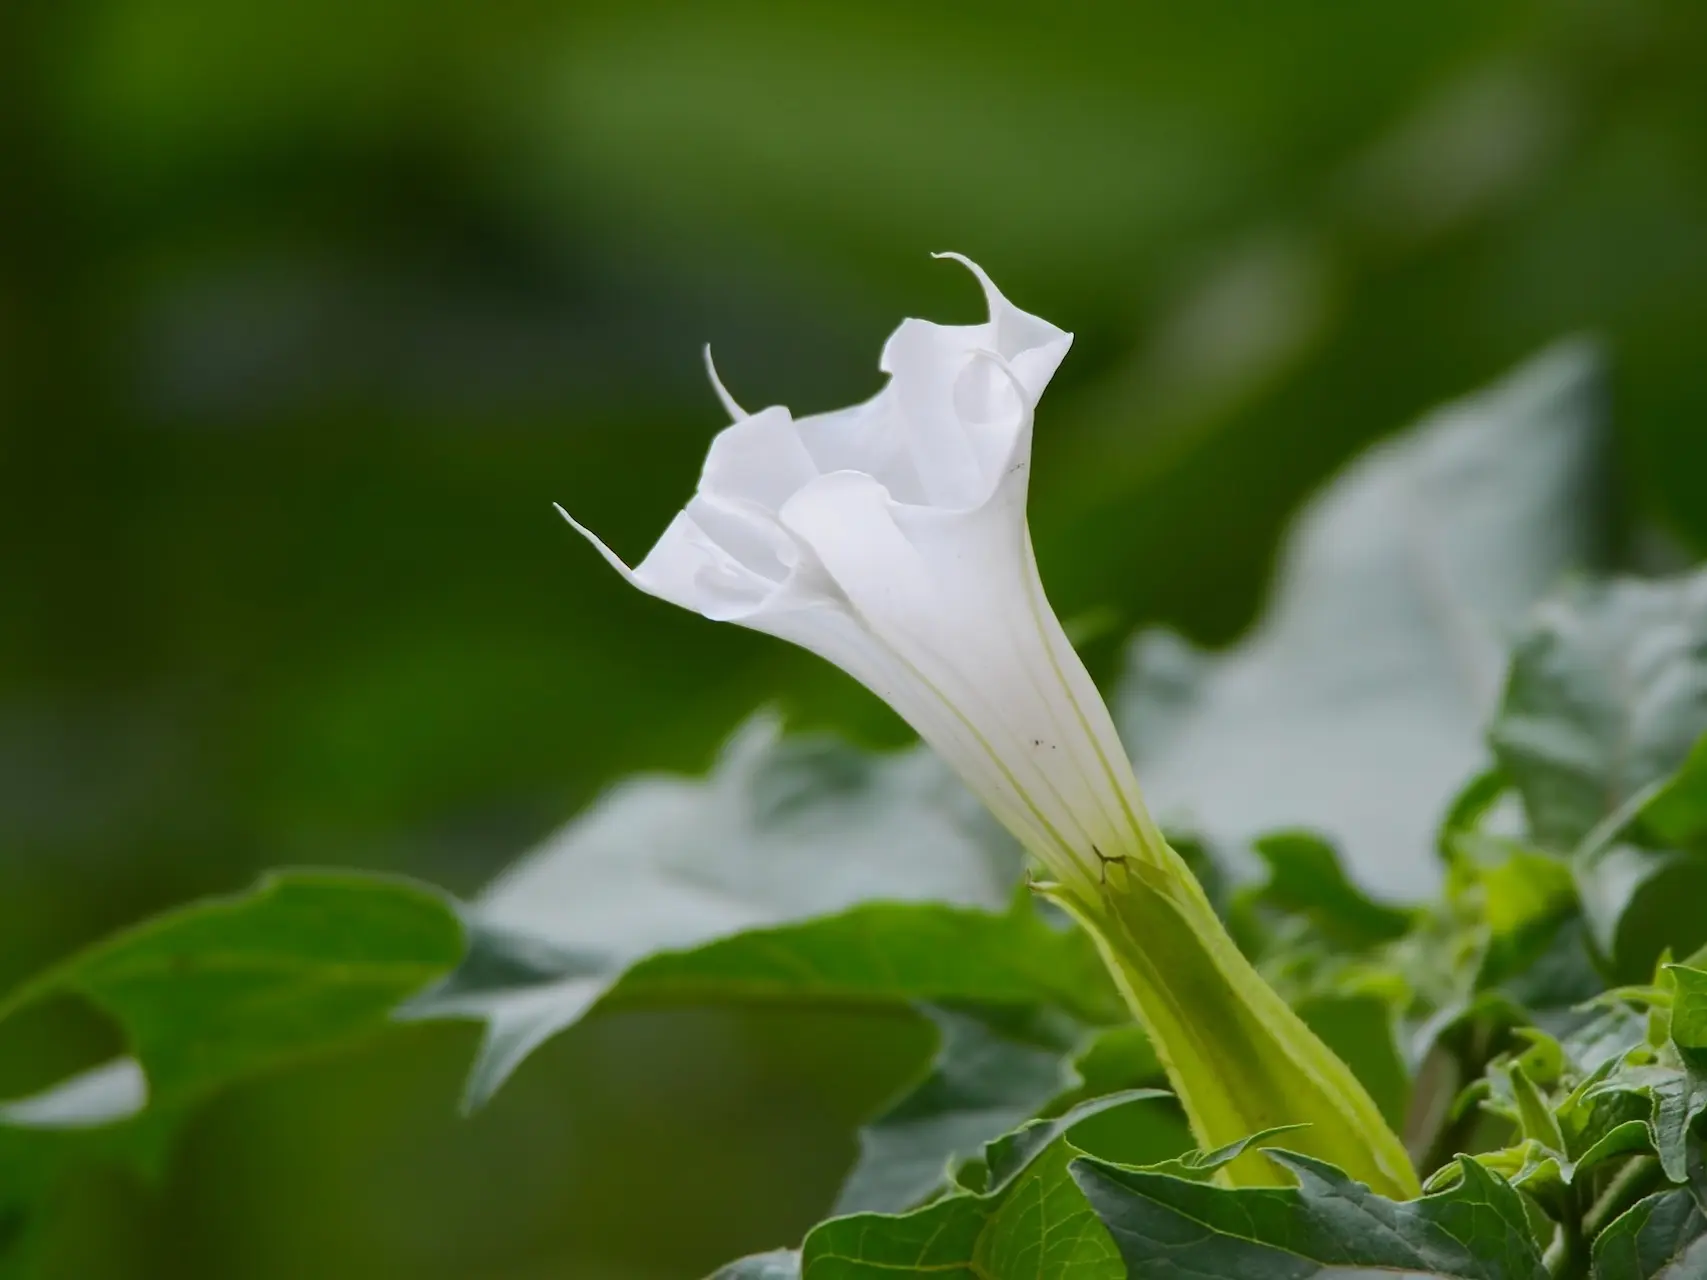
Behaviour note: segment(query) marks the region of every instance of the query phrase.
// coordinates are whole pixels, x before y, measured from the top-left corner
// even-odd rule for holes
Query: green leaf
[[[1584,917],[1597,948],[1609,959],[1615,980],[1632,983],[1647,977],[1663,950],[1685,955],[1707,940],[1707,913],[1699,905],[1707,899],[1707,852],[1646,849],[1619,842],[1578,861],[1574,869]]]
[[[1674,983],[1670,1031],[1671,1038],[1687,1060],[1707,1062],[1707,971],[1680,964],[1666,965]]]
[[[1163,1078],[1163,1068],[1147,1033],[1134,1022],[1103,1029],[1086,1045],[1073,1064],[1076,1074],[1083,1080],[1083,1095],[1091,1098]]]
[[[638,965],[623,1000],[792,997],[906,1000],[1007,1000],[1017,995],[1016,977],[1080,946],[1076,941],[1052,943],[1019,917],[939,910],[853,913],[817,928],[738,940],[735,935],[840,913],[870,900],[947,903],[995,911],[1007,902],[1021,870],[1020,852],[933,755],[923,749],[876,756],[819,737],[781,740],[775,718],[760,715],[736,734],[706,778],[648,777],[629,779],[504,874],[464,909],[472,940],[470,959],[442,988],[411,1005],[410,1017],[476,1017],[487,1029],[467,1086],[468,1105],[483,1103],[534,1048],[585,1014]],[[1090,1001],[1107,1003],[1108,986],[1080,964]],[[925,964],[925,974],[889,968],[904,961]],[[1064,992],[1072,982],[1059,974],[1048,981]]]
[[[270,875],[248,894],[208,900],[169,912],[103,941],[36,978],[0,1005],[0,1020],[52,995],[73,994],[86,999],[117,1022],[146,1079],[150,1105],[170,1106],[193,1100],[234,1079],[382,1028],[398,1003],[460,961],[463,936],[448,901],[433,889],[401,879],[335,872],[291,872]]]
[[[1321,832],[1345,853],[1353,881],[1398,900],[1423,896],[1440,881],[1433,838],[1441,810],[1465,778],[1485,768],[1480,738],[1505,670],[1504,639],[1561,574],[1592,559],[1600,535],[1601,372],[1592,348],[1568,344],[1544,354],[1480,395],[1442,409],[1399,437],[1359,458],[1299,515],[1286,541],[1272,603],[1257,629],[1225,655],[1201,656],[1172,634],[1148,632],[1136,640],[1116,713],[1158,817],[1203,831],[1213,842],[1235,849],[1266,831],[1300,827]]]
[[[34,1096],[0,1106],[0,1212],[20,1212],[70,1161],[124,1159],[157,1167],[175,1125],[189,1106],[233,1081],[331,1049],[385,1028],[397,1004],[455,965],[463,953],[463,936],[448,900],[433,889],[401,879],[349,873],[306,872],[273,873],[247,893],[195,903],[159,916],[92,946],[28,983],[0,1006],[0,1021],[55,996],[79,996],[110,1017],[123,1034],[129,1054]]]
[[[691,950],[658,953],[637,963],[602,997],[601,1005],[618,1007],[715,1001],[811,1000],[821,1002],[973,1001],[1010,1006],[1048,1004],[1089,1022],[1106,1023],[1126,1018],[1126,1011],[1090,939],[1080,928],[1051,926],[1025,898],[1003,914],[929,903],[902,904],[874,903],[800,923],[747,931]]]
[[[1678,769],[1707,727],[1707,572],[1671,580],[1576,583],[1541,606],[1515,652],[1503,701],[1490,740],[1524,802],[1535,839],[1559,850],[1571,849]]]
[[[1577,891],[1569,860],[1530,847],[1519,841],[1476,832],[1459,835],[1452,840],[1453,869],[1450,889],[1453,902],[1478,914],[1488,936],[1473,981],[1478,991],[1499,986],[1532,1007],[1574,1003],[1600,990],[1602,982],[1583,956],[1577,921]]]
[[[1303,1125],[1284,1125],[1262,1131],[1210,1151],[1193,1150],[1173,1159],[1143,1166],[1146,1172],[1158,1173],[1191,1181],[1207,1181],[1220,1169],[1249,1151],[1271,1145],[1271,1139],[1301,1129]]]
[[[928,1074],[895,1104],[861,1131],[859,1160],[841,1189],[834,1212],[838,1215],[862,1212],[895,1213],[918,1204],[947,1184],[952,1161],[976,1154],[982,1147],[1032,1117],[1075,1082],[1069,1052],[1080,1037],[1079,1028],[1036,1018],[1003,1020],[934,1007],[926,1010],[939,1032],[940,1046]]]
[[[1375,901],[1347,879],[1333,846],[1309,832],[1276,832],[1257,837],[1252,846],[1267,866],[1268,880],[1259,888],[1247,891],[1249,900],[1302,916],[1329,942],[1340,949],[1361,950],[1401,937],[1410,927],[1415,913]]]
[[[1663,976],[1672,990],[1667,1047],[1675,1063],[1633,1069],[1627,1075],[1647,1087],[1652,1100],[1650,1120],[1653,1144],[1666,1174],[1674,1182],[1683,1182],[1687,1174],[1689,1138],[1698,1118],[1707,1111],[1707,972],[1680,965],[1666,965]]]
[[[1269,1150],[1268,1156],[1297,1176],[1297,1188],[1227,1189],[1088,1159],[1075,1160],[1072,1173],[1118,1248],[1130,1274],[1150,1280],[1304,1280],[1345,1268],[1375,1268],[1457,1280],[1544,1280],[1545,1272],[1519,1196],[1506,1182],[1466,1158],[1461,1160],[1461,1182],[1441,1193],[1402,1203],[1380,1197],[1331,1166],[1299,1155]]]
[[[985,1159],[989,1172],[988,1192],[997,1192],[1009,1186],[1051,1144],[1064,1137],[1078,1123],[1098,1114],[1129,1103],[1172,1096],[1167,1091],[1159,1089],[1134,1089],[1085,1101],[1059,1117],[1033,1120],[1009,1133],[1000,1136],[986,1147]]]
[[[1707,1218],[1697,1186],[1688,1186],[1662,1191],[1641,1200],[1613,1221],[1592,1243],[1593,1280],[1707,1280]]]
[[[1707,1074],[1686,1066],[1683,1070],[1650,1069],[1646,1072],[1631,1073],[1634,1078],[1647,1084],[1651,1100],[1650,1124],[1651,1140],[1666,1176],[1676,1183],[1682,1181],[1687,1173],[1689,1136],[1696,1120],[1707,1108]]]
[[[1698,739],[1678,770],[1659,788],[1643,807],[1640,817],[1646,828],[1661,840],[1675,847],[1696,847],[1707,845],[1707,734]]]
[[[1079,1122],[1157,1093],[1150,1089],[1090,1100],[1055,1120],[1035,1121],[989,1145],[984,1156],[991,1175],[990,1190],[982,1194],[955,1194],[905,1215],[857,1214],[824,1222],[808,1234],[802,1248],[804,1280],[895,1280],[898,1276],[923,1275],[981,1280],[1034,1280],[1038,1277],[1072,1277],[1076,1280],[1123,1280],[1124,1272],[1113,1247],[1068,1173],[1069,1163],[1078,1155],[1064,1136]]]
[[[835,1212],[898,1212],[918,1204],[959,1178],[974,1190],[988,1190],[989,1169],[977,1169],[978,1179],[967,1178],[976,1153],[1034,1116],[1064,1114],[1079,1104],[1111,1095],[1123,1095],[1163,1079],[1163,1069],[1144,1031],[1131,1022],[1094,1031],[1053,1009],[946,1008],[924,1007],[939,1032],[939,1048],[926,1075],[860,1133],[860,1157],[839,1195]],[[1182,1145],[1183,1120],[1173,1110],[1163,1113],[1133,1108],[1123,1112],[1118,1140],[1124,1151],[1143,1143],[1171,1151]],[[1168,1097],[1165,1090],[1153,1090],[1145,1096]]]
[[[1090,1022],[1109,1022],[1127,1015],[1087,935],[1045,923],[1031,902],[1023,900],[1002,914],[930,903],[873,903],[813,920],[744,932],[695,948],[657,953],[614,973],[598,960],[474,926],[469,960],[458,971],[406,1007],[408,1018],[477,1017],[488,1020],[486,1048],[470,1079],[468,1103],[478,1106],[501,1081],[500,1069],[590,1009],[716,1002],[810,1001],[820,1004],[899,1004],[936,1001],[1022,1008],[1048,1004]]]
[[[1517,1106],[1520,1129],[1525,1138],[1534,1140],[1551,1151],[1562,1153],[1566,1151],[1566,1142],[1553,1109],[1543,1098],[1520,1064],[1514,1062],[1509,1069],[1509,1080]]]

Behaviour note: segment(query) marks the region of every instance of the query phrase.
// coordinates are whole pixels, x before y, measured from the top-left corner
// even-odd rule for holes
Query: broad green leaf
[[[0,1006],[0,1019],[55,994],[79,995],[110,1016],[122,1031],[144,1077],[149,1105],[173,1106],[253,1072],[382,1028],[394,1006],[461,960],[463,935],[447,900],[437,892],[407,880],[336,872],[291,872],[270,875],[249,893],[207,900],[164,914],[97,944],[28,983]],[[115,1082],[134,1097],[134,1078],[116,1066],[113,1075],[100,1077],[102,1104],[110,1104]]]
[[[1707,572],[1671,580],[1577,583],[1541,605],[1516,650],[1500,711],[1491,728],[1491,742],[1524,802],[1535,839],[1558,850],[1571,849],[1677,770],[1707,727]]]
[[[484,1101],[534,1048],[581,1017],[639,964],[628,998],[639,1000],[648,982],[658,999],[770,993],[824,997],[840,984],[844,998],[1005,1000],[1008,993],[986,994],[1037,959],[1024,951],[1004,958],[989,949],[990,932],[1014,927],[968,912],[852,916],[816,929],[740,942],[735,935],[838,913],[870,900],[948,903],[994,910],[1006,903],[1020,872],[1020,852],[934,757],[923,749],[875,756],[823,739],[781,739],[775,719],[761,716],[739,731],[703,780],[666,776],[629,779],[504,874],[464,909],[473,942],[469,962],[444,987],[411,1005],[410,1016],[480,1018],[487,1029],[466,1090],[470,1106]],[[903,959],[925,962],[931,974],[904,973],[888,968]],[[957,956],[955,947],[981,932],[986,941]],[[909,946],[906,933],[916,922],[923,945]],[[1025,945],[1049,949],[1036,933],[1024,933]],[[721,939],[728,943],[703,954],[696,950]],[[948,968],[961,979],[933,979]]]
[[[871,903],[803,922],[751,930],[689,950],[657,953],[630,967],[600,1001],[606,1006],[772,999],[886,1003],[922,1000],[974,1001],[1004,1006],[1051,1005],[1091,1023],[1113,1023],[1128,1015],[1088,935],[1078,928],[1048,924],[1029,900],[1021,899],[1004,914],[930,903]]]
[[[231,1082],[383,1030],[397,1004],[457,964],[464,939],[448,899],[425,886],[399,879],[337,872],[292,872],[270,875],[248,893],[195,903],[149,920],[93,946],[36,978],[0,1005],[0,1020],[50,998],[69,995],[84,999],[114,1021],[130,1053],[31,1097],[0,1105],[0,1215],[21,1214],[27,1227],[28,1206],[65,1164],[76,1160],[123,1159],[157,1167],[175,1125],[190,1105]]]
[[[405,1008],[408,1018],[473,1016],[488,1018],[488,1052],[470,1080],[468,1103],[478,1105],[501,1080],[482,1073],[500,1061],[491,1055],[521,1053],[592,1006],[607,1008],[714,1002],[803,1001],[862,1005],[939,1001],[1022,1008],[1049,1004],[1092,1023],[1111,1022],[1127,1015],[1089,939],[1081,931],[1048,925],[1027,900],[1001,914],[934,903],[872,903],[815,919],[740,933],[696,948],[656,953],[615,974],[595,959],[473,926],[470,957],[462,968]]]
[[[1253,634],[1223,656],[1200,656],[1171,634],[1139,636],[1116,712],[1157,814],[1234,849],[1262,832],[1300,827],[1321,832],[1344,852],[1354,881],[1399,900],[1424,896],[1440,882],[1433,838],[1441,810],[1466,778],[1484,768],[1481,734],[1505,670],[1505,637],[1561,575],[1591,559],[1600,531],[1600,365],[1592,348],[1570,345],[1553,349],[1481,395],[1445,408],[1348,467],[1297,519],[1284,547],[1273,602]]]
[[[1669,1189],[1644,1198],[1614,1220],[1592,1243],[1593,1280],[1707,1280],[1707,1210],[1703,1207],[1700,1188],[1694,1185]]]
[[[975,1264],[979,1243],[991,1215],[976,1196],[962,1195],[944,1199],[913,1213],[897,1216],[862,1214],[822,1222],[807,1236],[802,1249],[802,1280],[895,1280],[900,1277],[930,1275],[952,1280],[992,1280]]]
[[[808,1234],[802,1248],[802,1280],[893,1280],[910,1275],[987,1280],[1036,1280],[1040,1277],[1072,1277],[1076,1280],[1123,1280],[1124,1272],[1111,1244],[1070,1177],[1067,1168],[1078,1153],[1065,1138],[1078,1122],[1157,1093],[1142,1089],[1092,1100],[1053,1120],[1035,1121],[991,1143],[985,1153],[991,1188],[983,1194],[955,1194],[904,1215],[857,1214],[824,1222]]]
[[[1117,1246],[1130,1274],[1152,1280],[1299,1280],[1342,1273],[1343,1269],[1368,1268],[1456,1280],[1544,1280],[1545,1272],[1518,1193],[1501,1179],[1468,1159],[1461,1160],[1461,1182],[1443,1192],[1403,1203],[1384,1199],[1327,1164],[1289,1153],[1269,1151],[1268,1156],[1297,1176],[1297,1188],[1227,1189],[1087,1159],[1075,1160],[1072,1173]]]

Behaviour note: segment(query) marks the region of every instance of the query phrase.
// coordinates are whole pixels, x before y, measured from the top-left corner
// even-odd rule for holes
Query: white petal
[[[820,474],[786,408],[772,407],[741,419],[719,433],[711,443],[698,487],[701,494],[749,502],[774,513],[789,496]]]
[[[1014,366],[1034,403],[1039,399],[1071,345],[1072,335],[1042,319],[1013,306],[994,284],[980,266],[959,253],[943,252],[932,256],[959,262],[974,274],[985,294],[990,316],[988,327],[990,334],[988,341],[977,344],[988,347]]]
[[[947,730],[915,713],[908,718],[990,802],[979,757],[988,757],[1050,839],[1032,850],[1059,870],[1064,860],[1091,863],[1091,850],[1126,852],[1149,835],[1129,769],[1100,698],[1084,696],[1091,684],[1042,597],[1023,521],[1023,509],[1001,499],[971,513],[949,513],[895,503],[871,477],[840,472],[809,485],[784,508],[782,522],[812,551],[850,603],[852,613],[920,687],[931,692],[963,730],[952,743]]]
[[[749,416],[735,400],[723,383],[715,366],[710,345],[703,347],[703,358],[707,373],[718,398],[732,420],[739,421]]]
[[[686,510],[676,516],[638,569],[631,569],[606,544],[559,505],[557,510],[630,584],[647,593],[715,620],[737,620],[761,606],[774,587],[775,583],[741,563],[701,528],[699,524]]]
[[[633,570],[593,532],[579,522],[560,504],[554,503],[554,507],[570,526],[595,548],[610,566],[632,585],[638,586]]]
[[[794,643],[828,660],[858,680],[895,710],[949,763],[987,807],[1029,850],[1054,850],[1056,842],[1028,804],[1014,778],[980,741],[973,726],[846,608],[826,596],[813,601],[785,603],[792,591],[779,593],[770,606],[743,620],[743,625]]]
[[[587,531],[575,525],[630,582],[664,599],[789,640],[842,667],[889,703],[943,755],[1009,828],[1059,875],[1081,879],[1101,874],[1101,858],[1144,852],[1157,840],[1107,712],[1043,595],[1025,523],[1033,408],[1071,343],[1070,335],[1010,304],[976,265],[953,256],[975,273],[991,312],[981,325],[949,326],[909,319],[887,340],[879,366],[890,378],[876,397],[850,408],[795,420],[780,406],[748,416],[722,386],[707,351],[707,371],[734,423],[712,442],[695,496],[633,572]]]

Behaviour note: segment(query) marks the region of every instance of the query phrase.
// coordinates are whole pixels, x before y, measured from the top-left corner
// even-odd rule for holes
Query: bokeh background
[[[623,771],[701,767],[734,723],[761,701],[878,744],[904,737],[886,711],[823,665],[629,593],[551,513],[557,499],[637,556],[685,496],[719,415],[698,363],[706,339],[739,399],[817,411],[872,393],[880,340],[903,314],[975,319],[976,289],[928,251],[957,248],[983,262],[1013,299],[1079,335],[1039,421],[1033,527],[1052,597],[1083,624],[1100,675],[1135,622],[1165,620],[1203,643],[1228,642],[1254,617],[1286,514],[1358,448],[1570,332],[1600,333],[1611,351],[1626,559],[1658,562],[1707,549],[1707,9],[1694,0],[1436,0],[1428,4],[1131,3],[689,3],[684,0],[72,0],[0,7],[0,985],[123,923],[283,863],[401,869],[470,892]],[[913,1070],[929,1039],[904,1016],[681,1012],[599,1017],[553,1042],[475,1119],[454,1114],[473,1028],[410,1027],[367,1049],[234,1090],[194,1119],[160,1189],[90,1174],[56,1204],[55,1255],[64,1276],[690,1280],[736,1254],[792,1242],[832,1198],[859,1119]],[[18,1049],[0,1067],[0,1095],[45,1069]]]

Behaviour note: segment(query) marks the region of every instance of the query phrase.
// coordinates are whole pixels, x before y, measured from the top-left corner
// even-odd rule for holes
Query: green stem
[[[1328,1161],[1387,1197],[1411,1198],[1421,1193],[1417,1177],[1402,1145],[1353,1073],[1296,1015],[1239,952],[1181,858],[1166,846],[1155,862],[1109,861],[1103,883],[1093,896],[1062,890],[1058,900],[1089,928],[1128,1003],[1150,1035],[1200,1145],[1216,1148],[1266,1129],[1301,1124],[1309,1126],[1286,1136],[1286,1147]],[[1236,1185],[1277,1185],[1290,1181],[1280,1168],[1255,1151],[1226,1166],[1226,1179]]]
[[[1591,1240],[1596,1237],[1619,1216],[1661,1184],[1664,1180],[1663,1168],[1657,1156],[1643,1155],[1630,1159],[1619,1171],[1584,1217],[1584,1233]]]
[[[1543,1261],[1550,1280],[1580,1280],[1589,1275],[1592,1258],[1592,1243],[1613,1221],[1663,1181],[1663,1170],[1657,1157],[1646,1155],[1630,1158],[1586,1212],[1577,1212],[1576,1204],[1565,1215]]]
[[[1574,1215],[1567,1215],[1555,1235],[1544,1256],[1543,1263],[1550,1280],[1580,1280],[1588,1274],[1590,1255],[1581,1225]]]

